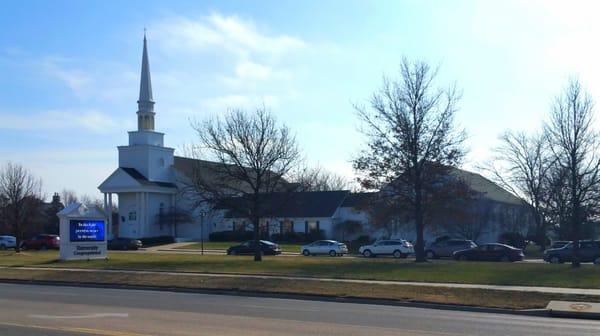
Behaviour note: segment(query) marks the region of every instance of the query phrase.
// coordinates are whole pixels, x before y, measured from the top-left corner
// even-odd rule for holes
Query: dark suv
[[[600,264],[600,241],[588,241],[579,241],[579,254],[581,262],[592,262],[597,265]],[[573,243],[571,242],[564,246],[565,247],[550,249],[544,251],[543,259],[548,262],[553,263],[571,262],[573,259]]]
[[[452,239],[437,241],[430,244],[426,250],[426,255],[428,259],[436,259],[442,257],[453,257],[454,252],[473,248],[478,246],[474,242],[470,240]]]

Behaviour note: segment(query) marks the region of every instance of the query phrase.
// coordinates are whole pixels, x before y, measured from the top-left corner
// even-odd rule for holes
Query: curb
[[[179,287],[119,284],[110,284],[87,282],[79,283],[64,281],[38,280],[0,279],[0,283],[27,285],[44,285],[70,287],[118,289],[141,290],[168,292],[201,294],[224,295],[234,295],[239,296],[313,301],[375,305],[395,306],[401,307],[431,309],[498,314],[519,315],[523,316],[546,317],[551,317],[549,310],[543,309],[514,310],[501,308],[495,308],[461,305],[444,304],[430,303],[418,301],[403,301],[380,299],[364,298],[348,296],[343,297],[312,294],[297,294],[281,292],[270,292],[248,291],[229,289],[198,289]]]

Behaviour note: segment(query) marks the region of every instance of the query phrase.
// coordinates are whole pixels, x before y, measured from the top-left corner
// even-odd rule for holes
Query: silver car
[[[359,254],[361,254],[365,257],[374,257],[380,255],[391,255],[397,258],[405,258],[409,255],[414,254],[414,250],[413,245],[409,242],[405,240],[400,239],[398,240],[381,240],[369,245],[364,245],[359,248]]]
[[[301,251],[302,255],[306,256],[322,254],[329,255],[333,257],[337,256],[341,256],[348,253],[348,249],[346,244],[342,243],[332,240],[320,240],[307,245],[301,246]]]
[[[16,238],[13,236],[9,236],[3,235],[1,236],[0,237],[0,250],[5,250],[11,248],[16,248]]]

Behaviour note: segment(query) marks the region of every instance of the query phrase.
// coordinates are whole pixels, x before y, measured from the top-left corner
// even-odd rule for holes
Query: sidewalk
[[[43,267],[0,267],[0,269],[39,270],[62,272],[85,272],[106,273],[137,274],[157,275],[164,274],[185,277],[220,277],[250,279],[274,279],[304,281],[321,281],[345,283],[366,284],[391,285],[456,288],[498,290],[502,291],[525,292],[534,292],[552,294],[570,294],[596,296],[600,296],[600,289],[565,288],[557,287],[514,286],[490,285],[467,284],[447,283],[423,282],[390,281],[372,280],[342,279],[293,276],[269,275],[253,275],[239,274],[217,273],[202,273],[180,272],[156,271],[116,270],[90,269],[66,268]]]

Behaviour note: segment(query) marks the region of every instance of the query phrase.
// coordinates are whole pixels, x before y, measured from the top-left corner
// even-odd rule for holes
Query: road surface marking
[[[35,314],[28,317],[31,317],[41,319],[86,319],[93,318],[116,317],[125,318],[129,317],[129,313],[92,313],[94,314],[78,315],[64,315],[60,316],[50,315],[39,315]]]
[[[152,335],[127,332],[118,331],[99,329],[85,328],[67,327],[53,327],[49,326],[29,325],[14,323],[0,322],[0,326],[7,326],[20,328],[45,330],[54,331],[70,332],[86,334],[102,336],[150,336]]]

